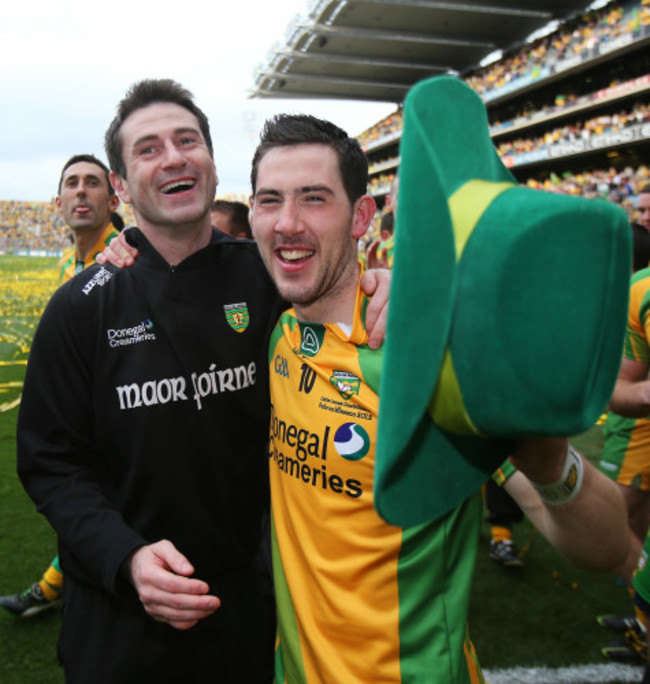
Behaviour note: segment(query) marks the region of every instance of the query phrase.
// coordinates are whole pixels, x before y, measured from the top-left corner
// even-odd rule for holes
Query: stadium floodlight
[[[481,67],[487,66],[501,59],[503,55],[503,51],[499,49],[491,52],[482,59],[479,63]]]

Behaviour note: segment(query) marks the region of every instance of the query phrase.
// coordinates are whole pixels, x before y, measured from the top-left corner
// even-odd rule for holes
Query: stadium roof
[[[267,65],[258,68],[251,97],[282,98],[327,98],[393,102],[401,104],[410,86],[423,78],[450,72],[463,73],[478,66],[482,59],[497,50],[507,50],[523,43],[529,35],[552,21],[565,19],[585,9],[589,3],[585,0],[411,0],[312,0],[307,19],[297,17],[288,28],[286,42],[272,47]]]

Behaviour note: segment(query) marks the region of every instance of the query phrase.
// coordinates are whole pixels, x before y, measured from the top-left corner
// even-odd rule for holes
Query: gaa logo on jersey
[[[347,460],[354,461],[362,459],[370,450],[370,439],[368,434],[364,428],[357,424],[352,422],[341,425],[337,430],[334,437],[334,445],[338,454]]]
[[[241,303],[227,304],[223,306],[226,319],[231,328],[237,332],[244,332],[248,326],[250,319],[250,317],[246,301]]]
[[[334,371],[330,379],[331,384],[336,388],[341,396],[346,400],[354,395],[358,395],[361,383],[360,378],[353,374],[346,371]]]

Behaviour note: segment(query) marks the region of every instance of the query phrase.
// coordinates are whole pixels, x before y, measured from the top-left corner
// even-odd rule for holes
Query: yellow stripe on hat
[[[466,243],[485,211],[498,195],[516,185],[510,182],[502,182],[498,183],[475,179],[464,184],[451,195],[448,201],[448,206],[455,237],[457,263],[459,261]]]
[[[479,434],[466,411],[457,378],[454,370],[450,352],[448,347],[445,352],[436,387],[428,407],[428,411],[434,423],[440,427],[455,434]]]
[[[480,180],[470,180],[453,193],[448,201],[450,215],[455,237],[456,259],[459,262],[467,241],[484,213],[495,198],[506,190],[515,187],[515,183],[505,182],[496,183]],[[446,348],[437,384],[428,407],[428,412],[437,426],[456,434],[480,434],[467,413],[453,364],[449,347]]]

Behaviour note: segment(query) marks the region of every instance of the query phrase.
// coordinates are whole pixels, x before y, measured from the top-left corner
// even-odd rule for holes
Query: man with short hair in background
[[[104,163],[91,154],[80,154],[73,156],[64,164],[59,181],[56,205],[72,234],[73,244],[65,250],[59,262],[59,284],[63,284],[94,263],[95,258],[118,233],[123,225],[121,218],[116,212],[121,202],[109,180],[109,170]],[[0,597],[0,606],[19,617],[30,617],[55,606],[60,599],[63,585],[63,576],[57,555],[39,580],[20,593]]]
[[[61,174],[56,205],[72,233],[73,245],[64,251],[59,263],[60,283],[65,282],[94,262],[96,257],[119,231],[123,225],[113,226],[120,201],[109,179],[109,171],[105,164],[92,155],[83,154],[71,157],[64,166]]]
[[[215,200],[212,205],[210,211],[213,226],[219,230],[235,238],[241,238],[252,239],[252,234],[248,218],[249,208],[241,202],[224,200]]]

